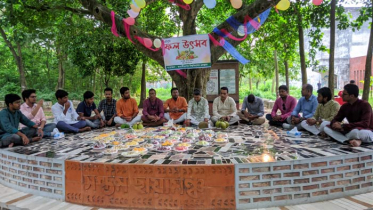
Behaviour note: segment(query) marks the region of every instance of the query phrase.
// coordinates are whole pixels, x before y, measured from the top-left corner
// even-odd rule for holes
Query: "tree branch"
[[[49,7],[51,6],[44,4],[38,7],[34,6],[32,6],[28,5],[23,2],[23,6],[26,8],[34,10],[41,12],[45,11],[62,10],[66,10],[72,12],[76,14],[83,15],[91,15],[91,12],[87,10],[75,8],[64,6],[60,5],[62,6]]]

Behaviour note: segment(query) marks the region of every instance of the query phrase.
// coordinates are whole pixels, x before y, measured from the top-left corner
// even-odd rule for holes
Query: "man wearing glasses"
[[[242,107],[240,112],[237,113],[241,120],[240,123],[244,123],[249,125],[253,124],[256,125],[260,125],[264,123],[265,122],[265,118],[263,117],[264,113],[264,105],[262,99],[258,97],[256,97],[252,94],[251,94],[244,98],[244,99]]]
[[[325,133],[337,141],[342,143],[348,141],[351,146],[356,147],[360,146],[362,142],[363,143],[373,143],[373,114],[371,105],[367,102],[363,100],[358,99],[359,91],[358,85],[350,84],[346,84],[344,88],[342,95],[343,99],[346,103],[342,105],[338,113],[331,122],[329,127],[324,128]],[[342,122],[345,117],[349,122],[344,124]]]
[[[22,96],[24,103],[21,105],[20,110],[28,119],[35,123],[38,127],[38,129],[42,130],[41,137],[52,137],[54,133],[53,132],[54,128],[56,128],[56,124],[52,123],[50,123],[46,124],[46,118],[42,106],[43,108],[43,99],[42,99],[37,102],[36,90],[32,89],[27,89],[22,92]],[[22,128],[26,127],[25,125],[21,124],[20,123],[20,128]],[[56,133],[59,130],[55,130]]]
[[[282,126],[282,125],[291,114],[297,103],[296,99],[288,94],[288,88],[286,85],[282,85],[278,87],[279,91],[279,95],[280,97],[276,100],[271,113],[266,115],[266,119],[268,120],[270,125],[275,126]],[[277,114],[278,109],[279,111],[280,109],[281,114]]]
[[[340,107],[339,103],[333,100],[332,99],[333,96],[331,90],[327,87],[323,87],[317,91],[318,95],[317,99],[319,104],[317,108],[314,116],[303,121],[302,122],[301,124],[304,129],[314,134],[314,135],[318,135],[319,133],[323,136],[325,136],[324,131],[325,126],[329,125],[331,120],[336,116],[338,112]]]

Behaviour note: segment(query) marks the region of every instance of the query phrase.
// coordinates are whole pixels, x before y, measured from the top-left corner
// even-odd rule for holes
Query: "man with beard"
[[[260,125],[264,123],[265,122],[265,118],[263,117],[264,113],[264,106],[263,101],[261,98],[257,97],[252,94],[248,95],[250,96],[245,97],[243,102],[241,111],[238,111],[237,114],[240,118],[241,119],[240,123],[242,123],[250,125]]]
[[[312,85],[308,84],[306,84],[302,86],[302,96],[299,100],[297,105],[290,116],[287,119],[287,123],[283,123],[283,128],[287,129],[291,129],[295,126],[297,126],[298,130],[302,129],[301,124],[302,121],[312,117],[314,114],[318,105],[317,97],[312,94],[313,89]],[[302,113],[302,117],[299,116],[299,113]]]
[[[282,126],[282,125],[291,114],[297,103],[296,99],[288,94],[288,88],[286,85],[282,85],[278,87],[279,91],[279,95],[280,97],[276,100],[271,113],[266,115],[266,119],[268,120],[270,125],[275,126]],[[279,116],[277,113],[279,109],[281,113]]]
[[[319,104],[317,108],[314,116],[305,120],[301,122],[301,126],[306,130],[314,134],[314,135],[318,135],[319,133],[324,136],[324,130],[325,126],[329,125],[331,120],[335,117],[338,112],[340,105],[336,101],[332,100],[332,94],[331,90],[327,87],[323,87],[317,91],[318,95],[317,99]]]
[[[164,118],[164,113],[163,102],[159,99],[156,96],[156,92],[154,89],[150,89],[149,92],[149,98],[144,101],[143,104],[143,114],[141,118],[142,121],[144,126],[156,127],[157,126],[164,125],[162,124],[168,121]]]
[[[114,119],[116,116],[116,100],[112,98],[112,95],[113,91],[111,88],[107,87],[104,91],[105,97],[107,99],[103,99],[99,104],[98,108],[98,112],[101,113],[102,110],[103,112],[103,114],[101,114],[102,119],[103,119],[106,126],[114,126],[115,124]]]
[[[77,133],[79,132],[90,131],[91,129],[86,123],[84,117],[80,117],[73,106],[73,103],[69,100],[68,99],[68,92],[67,92],[63,90],[57,90],[55,94],[57,101],[52,107],[52,112],[54,116],[54,123],[56,123],[56,127],[61,131]]]
[[[236,104],[233,98],[229,97],[228,92],[228,88],[226,87],[221,87],[220,92],[220,96],[214,99],[213,104],[213,115],[211,119],[214,124],[220,119],[227,121],[230,125],[234,124],[238,124],[239,118],[237,115],[237,111]]]
[[[343,94],[342,95],[343,99],[346,103],[342,105],[340,109],[337,114],[331,122],[329,127],[325,127],[324,130],[325,133],[337,141],[342,143],[347,141],[354,147],[360,146],[362,142],[367,143],[373,143],[373,114],[371,105],[367,102],[363,100],[358,99],[359,91],[359,87],[353,84],[348,84],[344,86]],[[348,121],[348,123],[341,123],[345,117]]]
[[[179,93],[178,88],[172,88],[171,91],[172,98],[168,99],[164,104],[164,111],[165,113],[164,117],[168,120],[169,120],[173,119],[174,123],[182,123],[184,122],[186,118],[186,114],[188,106],[186,99],[183,97],[179,96]]]
[[[120,90],[121,95],[121,99],[117,101],[116,105],[116,109],[117,115],[114,119],[114,123],[115,122],[117,127],[121,126],[123,124],[127,124],[131,126],[135,124],[136,123],[141,121],[141,117],[137,115],[139,112],[137,103],[135,99],[130,97],[130,91],[128,87],[122,87]]]
[[[21,103],[21,99],[18,95],[14,94],[7,94],[5,97],[5,102],[8,107],[0,111],[0,147],[12,147],[18,145],[26,145],[32,142],[37,141],[41,139],[43,135],[42,129],[38,128],[38,125],[31,121],[24,115],[21,113],[20,109]],[[18,130],[19,123],[22,123],[28,127]]]
[[[187,119],[185,122],[186,126],[190,126],[191,124],[195,125],[199,125],[202,121],[208,123],[210,118],[209,111],[209,105],[207,100],[201,96],[201,92],[199,89],[195,89],[194,92],[194,98],[190,100],[188,104]]]
[[[42,106],[43,108],[43,99],[39,100],[36,104],[37,99],[36,92],[36,90],[32,89],[27,89],[22,92],[22,97],[24,101],[25,102],[21,105],[20,110],[27,118],[35,123],[43,132],[43,136],[40,137],[45,137],[47,138],[52,137],[56,132],[57,134],[58,130],[52,131],[56,128],[56,124],[52,123],[50,123],[46,124],[46,118]],[[26,127],[25,125],[21,124],[20,123],[20,128],[22,128]]]

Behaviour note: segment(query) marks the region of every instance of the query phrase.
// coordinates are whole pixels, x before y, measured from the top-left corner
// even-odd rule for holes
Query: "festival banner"
[[[207,68],[211,68],[211,56],[210,49],[209,38],[207,34],[203,35],[193,35],[181,37],[171,38],[164,39],[164,55],[165,69],[168,71],[173,70],[184,69]]]

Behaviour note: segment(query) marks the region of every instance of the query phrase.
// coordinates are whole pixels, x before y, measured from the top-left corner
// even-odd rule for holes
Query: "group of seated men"
[[[52,107],[52,111],[54,118],[54,123],[47,124],[43,108],[43,100],[36,101],[36,91],[32,89],[24,90],[22,96],[24,102],[21,106],[21,98],[15,94],[9,94],[5,96],[5,102],[8,107],[0,112],[0,147],[11,147],[17,145],[25,145],[30,142],[37,141],[44,137],[51,137],[59,131],[77,133],[107,126],[120,126],[124,124],[133,125],[141,120],[145,126],[159,126],[171,120],[175,123],[182,123],[187,126],[198,125],[203,121],[213,126],[218,120],[226,120],[230,125],[239,123],[259,125],[265,123],[263,100],[251,94],[245,97],[241,110],[237,111],[235,100],[229,96],[228,87],[221,87],[219,96],[213,100],[213,114],[210,118],[208,101],[202,96],[199,89],[194,90],[193,97],[188,104],[184,97],[179,96],[178,88],[171,88],[172,97],[164,103],[156,96],[156,90],[150,88],[149,97],[143,103],[142,117],[140,116],[136,100],[130,96],[130,91],[128,87],[123,87],[119,90],[122,98],[117,101],[112,98],[113,90],[109,88],[104,89],[105,99],[100,102],[98,108],[94,102],[94,92],[86,91],[83,96],[84,100],[75,109],[72,102],[68,98],[68,93],[64,90],[57,90],[55,94],[57,101]],[[265,116],[271,126],[282,126],[286,129],[298,128],[307,130],[316,135],[329,136],[340,142],[348,142],[353,146],[358,146],[363,142],[369,143],[373,141],[373,115],[371,106],[368,102],[358,99],[359,89],[355,84],[346,84],[341,97],[346,103],[341,106],[333,100],[333,96],[330,89],[326,87],[319,89],[317,97],[312,94],[313,90],[312,85],[307,84],[302,86],[302,96],[297,103],[296,99],[289,95],[288,87],[282,84],[279,88],[280,97],[276,100],[271,113]],[[344,123],[345,117],[349,123]]]

